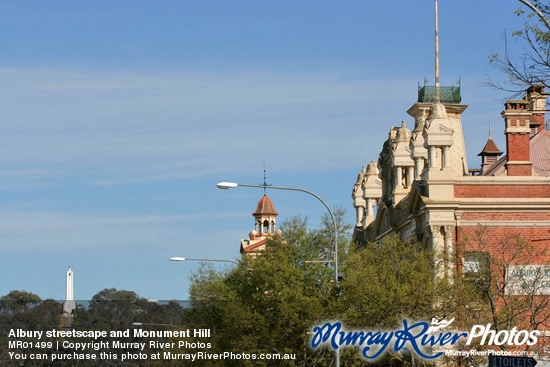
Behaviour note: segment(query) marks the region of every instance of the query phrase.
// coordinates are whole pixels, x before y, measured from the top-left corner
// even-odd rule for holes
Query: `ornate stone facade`
[[[359,176],[352,195],[357,214],[357,224],[353,235],[358,242],[377,241],[388,235],[398,235],[404,240],[413,236],[437,255],[437,271],[440,276],[450,275],[462,261],[456,245],[466,236],[470,235],[481,226],[485,226],[495,247],[499,241],[516,233],[522,234],[542,249],[550,249],[550,133],[544,128],[544,107],[547,94],[542,86],[534,86],[528,89],[525,101],[507,101],[502,115],[507,139],[506,155],[499,159],[501,153],[490,138],[482,154],[482,170],[468,170],[461,118],[467,104],[417,102],[406,112],[414,118],[415,125],[411,134],[403,122],[400,128],[390,127],[389,138],[384,142],[377,165],[373,161]],[[546,257],[541,257],[540,262],[550,261],[550,250]]]

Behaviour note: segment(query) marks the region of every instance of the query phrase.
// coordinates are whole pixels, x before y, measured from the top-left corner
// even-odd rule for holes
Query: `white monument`
[[[72,313],[76,308],[74,297],[73,284],[73,272],[70,266],[66,274],[66,299],[64,303],[63,309],[64,315],[68,316],[73,314]]]

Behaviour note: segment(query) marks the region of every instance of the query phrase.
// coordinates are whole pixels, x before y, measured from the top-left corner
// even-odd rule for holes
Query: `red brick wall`
[[[513,243],[517,235],[526,240],[532,248],[533,258],[529,260],[529,263],[546,263],[550,262],[550,227],[529,227],[459,227],[458,232],[458,240],[463,244],[462,251],[488,251],[492,257],[509,256],[514,248]],[[480,229],[484,231],[481,242],[480,237],[477,233]],[[479,245],[482,241],[482,246]]]
[[[550,198],[550,185],[454,185],[454,194],[455,198]]]
[[[531,120],[531,125],[537,125],[537,132],[541,131],[544,127],[545,123],[545,114],[537,113],[533,113]]]
[[[508,176],[531,176],[532,174],[532,165],[530,164],[520,164],[522,165],[513,164],[507,165],[506,166],[508,174]]]
[[[509,161],[530,161],[529,148],[529,134],[523,133],[522,134],[516,133],[507,133],[507,153]]]

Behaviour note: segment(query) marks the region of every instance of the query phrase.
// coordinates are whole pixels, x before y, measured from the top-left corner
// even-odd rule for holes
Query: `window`
[[[474,251],[476,252],[465,252],[463,258],[463,270],[465,278],[472,283],[479,291],[487,291],[490,283],[490,257],[488,252]]]

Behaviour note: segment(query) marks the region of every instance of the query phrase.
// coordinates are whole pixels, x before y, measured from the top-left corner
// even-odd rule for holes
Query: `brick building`
[[[411,132],[403,120],[401,127],[390,127],[389,137],[384,143],[377,162],[372,162],[360,172],[352,194],[357,220],[354,236],[358,242],[377,241],[386,235],[396,234],[404,240],[413,236],[438,256],[437,271],[441,276],[448,275],[466,263],[473,269],[479,268],[482,257],[467,248],[460,252],[457,244],[476,235],[480,228],[484,229],[488,256],[502,250],[502,243],[519,234],[540,252],[541,256],[534,260],[532,266],[550,263],[550,132],[545,129],[545,105],[547,96],[542,85],[534,85],[528,89],[524,100],[506,102],[502,114],[506,139],[506,153],[501,152],[490,137],[481,154],[481,168],[469,170],[467,161],[460,115],[468,106],[460,103],[460,87],[442,87],[440,102],[433,102],[433,87],[425,87],[419,90],[419,99],[407,112],[415,121]],[[550,295],[550,277],[545,284]]]

